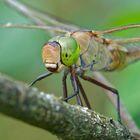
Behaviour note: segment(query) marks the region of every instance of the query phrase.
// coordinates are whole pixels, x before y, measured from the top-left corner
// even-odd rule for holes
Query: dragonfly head
[[[43,62],[48,70],[52,72],[59,72],[64,66],[68,67],[76,63],[78,59],[80,54],[80,50],[79,46],[74,38],[70,36],[66,36],[62,37],[57,36],[57,37],[52,38],[48,43],[44,45],[42,54]]]

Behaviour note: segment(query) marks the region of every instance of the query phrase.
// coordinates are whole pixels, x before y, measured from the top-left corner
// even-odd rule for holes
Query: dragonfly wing
[[[67,23],[68,22],[64,21],[61,19],[57,17],[54,17],[56,16],[49,14],[51,13],[40,11],[37,9],[32,9],[32,13],[37,17],[43,21],[47,22],[54,26],[59,26],[63,28],[69,30],[67,31],[72,31],[80,29],[79,28],[79,27],[75,25]]]
[[[28,6],[16,0],[5,0],[4,2],[10,6],[14,8],[19,12],[27,17],[30,17],[28,18],[32,19],[33,22],[38,25],[44,25],[42,26],[49,25],[53,26],[57,27],[56,26],[63,30],[63,32],[65,28],[66,32],[69,32],[73,30],[78,30],[79,28],[80,27],[71,24],[63,23],[62,23],[55,17],[47,13],[44,13],[34,8]],[[61,30],[57,31],[60,32],[60,31]]]

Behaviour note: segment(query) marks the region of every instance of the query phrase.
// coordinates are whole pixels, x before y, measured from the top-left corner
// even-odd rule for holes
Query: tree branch
[[[57,98],[52,95],[43,92],[39,92],[36,88],[29,88],[28,85],[15,81],[10,78],[0,74],[0,112],[23,121],[27,123],[46,130],[56,135],[64,140],[92,140],[90,139],[99,140],[129,140],[134,139],[132,135],[126,127],[122,125],[110,118],[101,115],[93,111],[83,107],[70,105]]]

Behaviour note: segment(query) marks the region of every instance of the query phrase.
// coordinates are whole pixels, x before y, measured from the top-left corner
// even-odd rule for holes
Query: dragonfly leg
[[[75,94],[78,105],[83,106],[83,104],[81,98],[79,94],[79,89],[76,79],[76,75],[71,72],[71,81],[74,92],[74,94]]]
[[[120,101],[119,92],[115,89],[104,84],[88,76],[84,75],[80,75],[81,78],[92,83],[97,85],[105,89],[110,91],[114,94],[116,94],[117,98],[117,108],[118,116],[118,120],[121,124],[122,123],[121,119],[120,110]]]
[[[53,74],[54,73],[48,72],[50,73],[46,73],[39,76],[29,85],[30,87],[34,85],[36,82],[41,80]]]
[[[66,78],[67,80],[68,71],[65,71],[63,75],[62,81],[63,85],[63,97],[67,103],[68,100],[66,100],[68,96],[67,89],[67,85]]]
[[[76,97],[76,98],[78,105],[83,106],[82,100],[79,93],[78,93]]]
[[[85,102],[87,107],[90,109],[91,109],[91,106],[85,92],[80,81],[78,77],[76,75],[76,80],[79,87],[81,93]]]
[[[83,106],[83,104],[80,96],[79,95],[79,89],[76,79],[75,74],[74,76],[71,72],[71,82],[74,92],[73,94],[64,99],[64,101],[66,101],[74,97],[75,95],[76,97],[77,103],[82,106]]]
[[[75,93],[71,95],[66,98],[62,99],[65,101],[67,101],[72,98],[78,95],[76,94],[78,93]]]

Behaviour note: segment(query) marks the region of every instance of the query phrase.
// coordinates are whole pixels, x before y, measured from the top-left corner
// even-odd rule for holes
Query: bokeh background
[[[78,25],[83,28],[101,30],[123,25],[140,23],[140,1],[138,0],[97,0],[87,0],[89,1],[81,0],[58,0],[60,1],[52,0],[34,0],[30,1],[26,0],[23,0],[23,2],[45,12],[46,11],[58,17],[71,22],[72,23]],[[41,50],[43,45],[51,36],[44,31],[37,30],[13,29],[0,29],[0,72],[8,75],[16,79],[24,82],[29,83],[39,75],[47,71],[42,63],[41,54]],[[132,116],[138,126],[140,127],[140,75],[140,62],[138,62],[121,71],[114,72],[108,73],[103,73],[110,82],[115,85],[116,89],[118,89],[121,95],[121,99],[124,104]],[[44,140],[48,139],[53,140],[57,140],[57,138],[48,132],[38,128],[31,126],[19,121],[0,114],[0,139],[13,140],[37,140],[39,139]],[[103,114],[116,118],[116,112],[115,110],[101,88],[94,86],[86,82],[82,82],[94,109],[95,110]],[[31,20],[26,18],[20,14],[14,9],[10,8],[4,4],[0,0],[0,23],[5,23],[9,22],[16,23],[30,23],[32,24]],[[59,97],[62,92],[62,83],[61,81],[62,73],[60,73],[43,80],[36,85],[40,90],[48,92],[54,94]],[[118,33],[112,35],[116,38],[125,38],[137,36],[140,36],[140,28],[135,30],[131,30]],[[71,86],[69,86],[69,93],[73,92],[72,91]],[[73,100],[71,103],[75,103]]]

